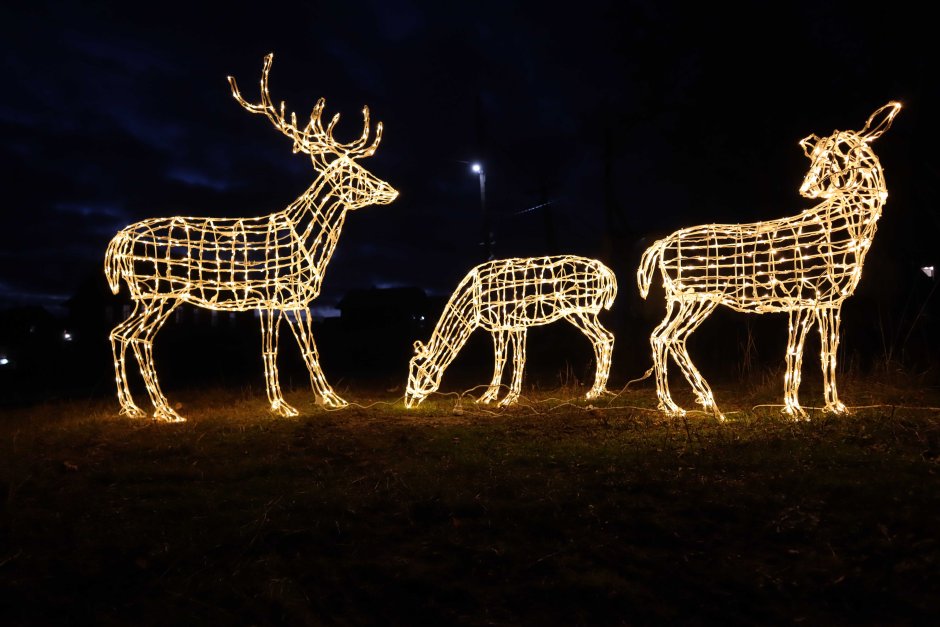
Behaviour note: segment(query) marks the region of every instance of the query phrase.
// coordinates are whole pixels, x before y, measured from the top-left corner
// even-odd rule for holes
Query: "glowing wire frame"
[[[795,418],[807,417],[798,400],[804,339],[814,319],[819,327],[826,410],[839,414],[847,411],[836,390],[836,357],[839,341],[840,310],[843,300],[855,291],[887,194],[882,167],[869,144],[887,131],[902,105],[893,101],[873,112],[861,131],[836,131],[826,139],[811,135],[799,142],[812,162],[799,191],[803,197],[824,199],[821,203],[795,216],[749,224],[709,224],[682,229],[654,243],[644,253],[636,276],[642,298],[646,298],[654,271],[658,267],[663,277],[667,308],[666,316],[650,336],[660,409],[671,414],[685,413],[671,398],[667,377],[667,357],[671,355],[692,387],[700,405],[721,417],[710,388],[692,362],[686,349],[686,339],[720,303],[743,313],[789,312],[789,332],[786,359],[784,412]]]
[[[274,54],[266,55],[261,80],[261,104],[250,104],[242,98],[234,78],[228,77],[234,99],[249,112],[265,115],[277,129],[293,141],[293,151],[309,154],[319,177],[300,197],[279,212],[259,217],[241,218],[179,217],[147,219],[124,228],[110,241],[105,258],[105,272],[112,291],[118,293],[122,276],[136,305],[131,316],[110,333],[121,413],[137,418],[146,415],[133,401],[126,376],[125,354],[129,345],[135,355],[158,420],[183,421],[170,406],[159,385],[152,356],[153,338],[174,309],[183,302],[213,310],[238,311],[260,309],[266,389],[272,412],[284,416],[298,415],[297,410],[286,403],[280,388],[276,362],[280,320],[285,317],[301,349],[319,402],[333,408],[347,404],[332,390],[322,371],[312,334],[309,303],[319,294],[324,273],[336,246],[347,212],[372,204],[389,204],[399,193],[354,162],[373,155],[382,137],[382,124],[378,122],[374,140],[369,144],[369,107],[363,108],[364,126],[360,138],[347,144],[335,141],[332,134],[340,116],[337,113],[324,130],[321,119],[325,101],[319,98],[305,127],[299,129],[294,112],[286,118],[284,101],[277,110],[268,93],[268,78]]]
[[[446,306],[427,345],[415,341],[415,355],[411,360],[405,402],[407,407],[413,407],[439,388],[444,371],[455,358],[474,329],[481,327],[492,333],[495,349],[495,366],[492,380],[479,402],[490,403],[498,397],[508,345],[511,341],[513,354],[513,369],[510,390],[498,405],[507,406],[517,401],[520,394],[526,355],[526,336],[528,327],[548,324],[563,318],[569,321],[592,341],[596,362],[596,377],[587,399],[604,394],[610,368],[614,337],[596,318],[599,312],[612,306],[617,290],[616,277],[610,269],[597,260],[573,256],[551,256],[531,258],[513,258],[490,261],[474,267],[459,284]]]

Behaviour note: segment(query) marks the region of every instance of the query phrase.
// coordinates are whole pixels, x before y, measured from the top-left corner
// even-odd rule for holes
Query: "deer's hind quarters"
[[[593,344],[596,367],[595,382],[586,397],[595,398],[605,392],[610,368],[614,337],[598,320],[599,311],[612,307],[617,291],[616,277],[611,269],[595,259],[569,255],[499,259],[481,264],[471,269],[452,294],[427,344],[415,341],[415,356],[410,360],[405,400],[406,407],[413,407],[439,388],[445,370],[455,358],[474,330],[481,328],[490,333],[494,344],[494,369],[490,384],[478,402],[486,404],[496,401],[501,390],[504,369],[511,351],[511,382],[507,393],[498,404],[502,408],[516,403],[520,397],[526,356],[527,328],[565,320],[577,327]]]
[[[131,317],[117,325],[110,334],[121,414],[137,418],[146,414],[133,402],[125,366],[129,347],[136,360],[158,420],[177,422],[184,419],[172,409],[160,388],[152,354],[155,335],[181,302],[218,311],[260,311],[263,361],[267,395],[272,414],[289,418],[299,413],[284,400],[276,366],[280,323],[285,319],[301,350],[319,404],[332,408],[347,405],[330,387],[320,366],[309,311],[310,302],[319,295],[322,280],[341,233],[347,211],[374,204],[385,205],[396,199],[399,192],[357,162],[374,154],[382,138],[382,122],[377,123],[372,141],[369,108],[363,108],[363,129],[359,138],[347,144],[336,141],[332,135],[339,114],[325,127],[321,119],[326,102],[321,98],[315,105],[306,126],[298,127],[296,115],[274,105],[267,87],[274,54],[265,56],[258,104],[244,100],[233,77],[228,77],[233,97],[247,112],[264,116],[276,130],[291,140],[293,152],[307,154],[317,175],[311,186],[283,210],[267,215],[229,219],[189,217],[153,218],[124,227],[111,241],[105,255],[105,273],[112,291],[117,294],[123,279],[135,304]]]
[[[708,224],[682,229],[654,243],[643,254],[636,278],[641,296],[646,299],[654,273],[658,270],[664,282],[667,315],[651,334],[650,340],[660,409],[673,415],[681,411],[671,397],[666,372],[670,358],[677,364],[702,406],[720,416],[710,388],[686,351],[686,340],[719,303],[742,313],[787,313],[789,318],[783,412],[797,420],[807,417],[798,400],[805,337],[815,322],[820,336],[825,410],[839,415],[847,411],[838,397],[836,381],[841,306],[845,299],[854,293],[887,196],[883,170],[871,144],[888,130],[902,105],[892,101],[874,112],[859,131],[836,131],[828,137],[807,136],[800,143],[811,164],[798,191],[802,196],[822,201],[796,215],[751,224]]]

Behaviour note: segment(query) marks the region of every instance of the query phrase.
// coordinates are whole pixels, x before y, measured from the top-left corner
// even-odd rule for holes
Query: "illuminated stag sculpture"
[[[282,397],[276,363],[280,320],[285,317],[300,346],[319,402],[331,408],[346,405],[324,378],[311,330],[310,302],[319,295],[326,267],[338,242],[347,211],[373,204],[388,204],[397,197],[397,191],[365,170],[355,160],[373,155],[382,137],[382,124],[378,123],[373,143],[369,144],[369,108],[363,108],[364,128],[360,138],[347,144],[336,142],[332,135],[339,113],[324,130],[321,120],[325,100],[319,99],[305,127],[299,129],[294,112],[287,118],[283,101],[276,109],[268,92],[268,78],[274,55],[265,58],[261,82],[261,104],[250,104],[243,99],[233,77],[228,78],[234,98],[249,112],[266,115],[274,127],[293,141],[293,151],[309,154],[319,177],[301,196],[281,211],[260,217],[238,218],[178,217],[147,219],[124,228],[110,241],[105,258],[105,271],[112,291],[117,294],[123,276],[135,305],[132,315],[110,333],[121,413],[134,417],[146,415],[132,400],[126,374],[125,353],[131,346],[155,410],[154,418],[170,421],[183,420],[170,406],[159,385],[152,354],[154,336],[176,307],[183,303],[221,311],[260,310],[265,378],[272,412],[288,417],[298,414]]]
[[[572,323],[592,341],[596,360],[595,383],[586,396],[591,399],[604,393],[609,373],[614,337],[596,318],[600,310],[610,308],[616,295],[617,285],[614,273],[599,261],[575,256],[530,257],[489,261],[473,268],[460,283],[447,304],[427,345],[415,341],[416,354],[411,361],[405,401],[408,407],[413,407],[439,388],[443,373],[476,328],[482,327],[492,334],[495,348],[495,366],[492,380],[479,402],[486,403],[494,401],[499,393],[508,344],[512,342],[513,366],[510,390],[498,405],[506,406],[516,402],[520,394],[526,355],[526,336],[528,327],[548,324],[563,318]]]
[[[798,400],[804,339],[814,320],[818,323],[826,410],[837,414],[847,411],[836,389],[836,358],[842,302],[855,291],[887,194],[882,168],[870,145],[888,129],[902,106],[893,101],[874,112],[860,131],[837,131],[825,139],[811,135],[799,142],[812,162],[799,191],[804,197],[824,199],[819,204],[792,217],[748,224],[711,224],[682,229],[656,242],[644,252],[637,275],[641,296],[647,297],[653,273],[658,266],[663,278],[668,313],[650,336],[660,409],[673,414],[685,413],[671,398],[667,378],[667,357],[671,355],[694,390],[698,403],[720,417],[710,388],[692,362],[686,349],[686,340],[719,303],[745,313],[789,312],[789,333],[786,361],[784,412],[795,418],[807,417]]]

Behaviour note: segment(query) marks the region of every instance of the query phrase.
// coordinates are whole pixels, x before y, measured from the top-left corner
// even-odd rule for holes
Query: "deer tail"
[[[122,260],[124,256],[126,244],[129,240],[125,234],[122,232],[116,235],[110,242],[107,248],[105,256],[105,274],[112,293],[117,294],[120,288],[120,280],[122,272]]]
[[[653,273],[655,272],[656,266],[661,258],[663,250],[667,244],[667,240],[663,239],[657,241],[647,249],[642,256],[640,266],[637,272],[637,280],[641,297],[645,299],[648,295]]]

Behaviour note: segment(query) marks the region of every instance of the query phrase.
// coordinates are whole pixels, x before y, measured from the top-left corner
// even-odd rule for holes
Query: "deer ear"
[[[415,350],[415,353],[418,354],[425,352],[425,345],[420,341],[415,341],[413,345]]]
[[[901,103],[892,101],[877,110],[870,116],[860,134],[865,142],[870,142],[881,136],[891,125],[894,119],[901,109]]]
[[[820,138],[814,134],[811,134],[799,142],[803,150],[806,157],[812,158],[812,153]]]

